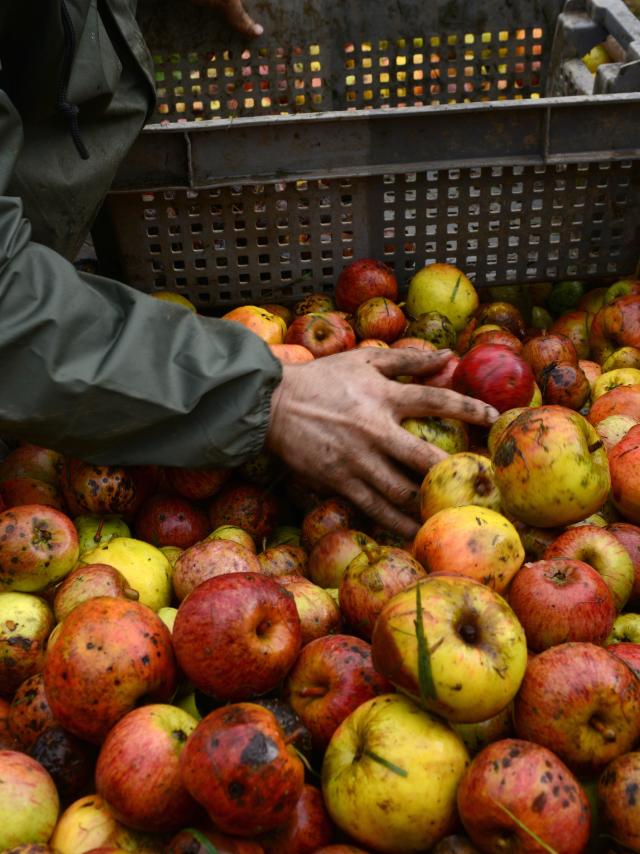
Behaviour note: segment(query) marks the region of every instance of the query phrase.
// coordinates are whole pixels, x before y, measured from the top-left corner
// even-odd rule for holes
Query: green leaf
[[[187,828],[184,832],[190,834],[205,850],[209,854],[219,854],[217,847],[201,832],[194,828]]]
[[[437,694],[433,678],[427,641],[424,629],[421,593],[421,587],[419,583],[416,586],[416,617],[414,624],[416,633],[418,652],[418,678],[420,694],[420,698],[423,703],[428,699],[437,700]]]
[[[377,762],[399,776],[407,778],[408,774],[407,770],[399,766],[387,759],[368,749],[363,750],[363,755],[364,755]]]
[[[459,275],[457,279],[453,290],[451,294],[450,301],[452,304],[455,300],[455,298],[457,294],[461,280],[461,275]]]
[[[512,813],[505,805],[493,798],[490,799],[522,830],[526,833],[541,847],[549,854],[559,854],[556,850],[546,843],[533,831]]]

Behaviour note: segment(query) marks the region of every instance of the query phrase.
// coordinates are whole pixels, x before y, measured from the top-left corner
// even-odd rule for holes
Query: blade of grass
[[[435,684],[433,678],[427,641],[424,629],[421,593],[421,587],[419,583],[416,586],[416,618],[414,622],[416,634],[418,653],[418,681],[421,701],[424,703],[427,699],[437,699],[437,694]]]
[[[194,828],[189,828],[184,831],[190,834],[205,850],[209,854],[219,854],[218,850],[214,844],[202,833]]]
[[[382,765],[399,776],[407,778],[409,773],[403,768],[374,752],[368,749],[363,750],[363,755],[366,756]]]
[[[556,850],[546,843],[533,831],[512,813],[505,805],[493,798],[490,799],[522,830],[526,833],[540,846],[549,854],[559,854]]]

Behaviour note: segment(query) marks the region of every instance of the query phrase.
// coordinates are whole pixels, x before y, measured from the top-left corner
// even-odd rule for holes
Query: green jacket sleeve
[[[30,227],[19,199],[5,194],[22,141],[21,119],[5,93],[0,90],[0,435],[23,438],[101,464],[160,464],[186,466],[234,466],[260,450],[267,431],[271,394],[281,377],[281,366],[258,337],[236,323],[198,316],[175,305],[151,298],[115,281],[78,272],[62,256],[30,239]]]

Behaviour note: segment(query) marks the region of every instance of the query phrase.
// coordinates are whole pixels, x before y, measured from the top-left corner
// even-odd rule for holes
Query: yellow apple
[[[472,283],[460,269],[448,264],[431,264],[416,273],[410,283],[406,301],[406,308],[411,317],[415,318],[430,311],[435,311],[447,317],[457,332],[461,331],[479,304],[478,295]]]
[[[598,378],[593,385],[592,396],[593,402],[601,396],[609,391],[620,386],[628,386],[640,384],[640,369],[634,368],[618,368],[602,373]]]
[[[179,305],[194,313],[197,313],[197,309],[193,302],[183,295],[175,292],[164,290],[156,291],[150,294],[153,297],[157,299]]]
[[[283,318],[260,307],[249,305],[235,308],[223,315],[223,320],[239,323],[252,331],[269,345],[282,344],[288,328]]]
[[[500,496],[496,486],[490,461],[481,455],[469,452],[463,452],[454,454],[435,464],[426,475],[420,489],[421,519],[425,521],[442,509],[470,504],[487,507],[498,512],[500,505]]]

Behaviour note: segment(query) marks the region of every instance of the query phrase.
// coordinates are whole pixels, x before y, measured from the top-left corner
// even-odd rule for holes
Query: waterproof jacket
[[[266,437],[271,395],[281,376],[281,367],[258,337],[236,323],[198,316],[171,303],[154,299],[111,279],[77,272],[70,260],[74,258],[122,160],[153,106],[151,60],[135,20],[135,0],[0,0],[0,437],[18,437],[99,463],[233,466],[259,451]]]

